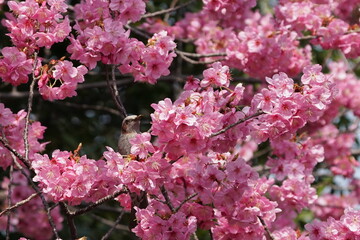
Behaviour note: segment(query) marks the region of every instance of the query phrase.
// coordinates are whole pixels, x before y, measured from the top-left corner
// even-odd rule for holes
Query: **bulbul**
[[[139,132],[140,134],[140,120],[142,117],[142,115],[132,115],[128,116],[123,120],[121,130],[121,134],[118,141],[118,149],[121,155],[127,155],[131,153],[131,145],[130,140],[134,138]]]
[[[134,138],[140,131],[140,121],[143,115],[130,115],[125,118],[122,123],[121,132],[118,142],[118,149],[121,155],[129,155],[131,152],[131,146],[130,140]],[[137,226],[135,214],[136,212],[134,208],[136,206],[142,209],[146,208],[148,206],[147,195],[146,191],[141,191],[139,196],[135,193],[131,192],[130,194],[131,200],[131,210],[129,222],[129,230]]]

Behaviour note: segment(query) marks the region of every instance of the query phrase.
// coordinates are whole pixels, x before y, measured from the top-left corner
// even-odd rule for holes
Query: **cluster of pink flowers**
[[[85,66],[81,65],[77,67],[73,67],[73,63],[69,61],[65,60],[63,61],[55,61],[54,65],[49,68],[47,65],[40,68],[39,79],[38,83],[39,91],[43,98],[51,101],[54,100],[62,100],[68,97],[76,96],[78,94],[76,92],[77,84],[84,82],[84,75],[88,72]]]
[[[332,9],[336,16],[344,20],[349,20],[349,21],[357,19],[356,18],[356,14],[354,14],[360,5],[358,1],[356,0],[342,0],[338,1],[333,1],[332,4],[333,8]]]
[[[177,37],[191,39],[195,39],[196,51],[201,54],[222,53],[227,53],[224,63],[232,67],[242,70],[251,76],[261,78],[261,79],[279,72],[284,72],[291,76],[295,76],[301,72],[303,67],[310,64],[311,55],[310,46],[303,48],[299,48],[298,34],[285,26],[277,27],[275,19],[271,15],[263,16],[256,12],[249,14],[243,27],[236,30],[231,26],[222,26],[218,21],[214,20],[202,11],[202,12],[194,14],[187,14],[185,18],[177,23],[173,26],[168,26],[160,24],[150,25],[145,23],[144,27],[151,31],[161,29],[165,29]],[[205,58],[203,59],[211,61],[215,58]]]
[[[14,211],[11,217],[11,231],[16,231],[20,232],[28,237],[32,239],[43,240],[47,240],[52,238],[53,232],[51,227],[48,221],[46,212],[44,211],[44,207],[40,197],[36,197],[27,203],[21,206]],[[13,204],[21,201],[25,199],[34,193],[34,190],[29,186],[26,178],[22,175],[20,171],[14,171],[13,173],[11,187],[12,189],[11,200]],[[56,207],[51,210],[51,215],[58,230],[62,230],[62,225],[63,217],[61,216],[59,207]],[[1,187],[3,191],[7,191],[10,183],[10,179],[6,178],[2,181]],[[0,229],[5,231],[6,227],[7,217],[3,215],[0,219]]]
[[[121,65],[118,69],[123,73],[132,73],[136,81],[148,82],[154,84],[159,77],[170,73],[168,69],[173,59],[176,55],[173,51],[176,46],[171,37],[169,37],[165,31],[157,33],[148,41],[147,47],[140,41],[134,38],[129,38],[130,31],[125,31],[124,26],[130,20],[134,22],[139,20],[141,15],[145,12],[145,3],[139,0],[127,1],[109,1],[98,0],[94,1],[83,1],[79,4],[75,6],[75,12],[79,19],[74,27],[78,35],[69,37],[71,42],[67,49],[71,54],[71,58],[78,60],[92,70],[100,60],[105,64]]]
[[[84,156],[80,156],[76,153],[64,151],[55,150],[52,154],[51,160],[46,153],[45,155],[36,154],[32,162],[32,166],[36,174],[34,181],[39,182],[43,192],[50,196],[53,201],[66,201],[72,205],[77,205],[84,201],[85,202],[94,202],[97,200],[110,194],[121,187],[120,180],[108,173],[108,169],[110,169],[104,160],[95,161]],[[108,152],[103,154],[107,157]]]
[[[350,71],[349,66],[345,62],[342,61],[338,62],[333,62],[329,63],[330,72],[329,74],[334,80],[335,85],[336,83],[336,88],[338,89],[338,93],[335,101],[342,106],[344,106],[349,109],[353,111],[356,116],[360,116],[360,102],[357,97],[357,92],[360,91],[360,84],[357,77],[354,73]]]
[[[311,223],[305,225],[305,229],[309,232],[309,236],[310,240],[327,239],[356,239],[360,238],[360,210],[350,209],[350,208],[345,210],[345,215],[341,216],[340,220],[336,220],[331,217],[326,220],[328,221],[322,222],[318,220],[315,220]]]
[[[194,216],[187,217],[184,213],[180,212],[173,214],[168,215],[161,213],[157,212],[155,208],[149,207],[145,209],[137,209],[136,217],[141,220],[137,226],[133,231],[137,236],[144,240],[159,239],[190,239],[191,235],[196,231],[197,227],[197,222]]]
[[[300,33],[305,30],[309,30],[315,32],[322,26],[323,22],[326,18],[330,18],[331,14],[331,8],[329,3],[323,4],[317,4],[310,0],[308,1],[297,1],[295,2],[283,0],[276,8],[276,20],[283,24],[289,25],[293,29]],[[301,11],[298,10],[301,9]]]
[[[310,46],[299,49],[299,43],[297,39],[298,36],[296,32],[292,31],[285,26],[283,27],[275,27],[274,19],[269,15],[262,17],[258,14],[254,14],[252,21],[246,26],[244,30],[239,32],[237,36],[237,40],[229,45],[226,50],[229,60],[228,65],[240,69],[252,76],[257,77],[262,79],[267,76],[271,76],[276,73],[283,72],[291,76],[295,76],[300,73],[305,66],[310,64],[311,55]]]
[[[68,17],[63,17],[62,13],[67,12],[67,5],[64,0],[49,0],[45,1],[27,0],[22,2],[11,1],[7,2],[12,14],[8,13],[7,18],[3,23],[8,29],[10,33],[8,35],[11,39],[13,44],[19,49],[24,49],[27,56],[31,56],[35,52],[42,47],[50,48],[54,43],[61,42],[67,37],[71,30],[70,23]]]
[[[7,14],[7,19],[3,22],[10,32],[8,35],[15,47],[6,47],[2,49],[3,58],[0,61],[0,76],[4,81],[16,86],[28,82],[28,75],[35,69],[34,76],[38,75],[39,79],[38,84],[40,93],[44,99],[52,100],[75,96],[77,84],[84,81],[83,75],[87,73],[87,69],[82,65],[76,68],[68,61],[57,61],[56,64],[41,66],[40,59],[35,64],[33,54],[37,52],[43,47],[50,48],[54,43],[61,42],[68,36],[71,30],[70,23],[68,17],[63,17],[62,13],[67,12],[67,4],[62,0],[58,1],[54,0],[44,1],[28,0],[20,3],[13,1],[9,1],[8,4],[12,14]],[[36,69],[32,66],[36,64]]]
[[[342,196],[330,194],[326,194],[319,196],[317,200],[315,202],[310,208],[316,217],[317,218],[321,220],[325,220],[329,218],[330,217],[332,217],[336,219],[340,219],[343,214],[345,209],[350,208],[354,206],[360,202],[358,198],[353,194],[345,195]]]
[[[359,166],[359,164],[356,160],[351,153],[351,149],[355,141],[355,134],[351,132],[341,133],[339,131],[334,125],[330,124],[319,129],[316,133],[312,134],[312,141],[316,143],[320,144],[324,147],[325,153],[325,158],[326,162],[330,167],[331,171],[336,175],[341,175],[351,177],[354,173],[356,166]]]
[[[202,10],[202,14],[209,16],[216,21],[218,21],[221,26],[226,27],[230,27],[238,29],[243,28],[244,20],[251,15],[251,8],[256,6],[256,0],[245,0],[241,1],[239,0],[235,1],[229,0],[223,0],[219,1],[213,0],[203,0],[204,6]]]
[[[173,51],[177,45],[173,42],[173,38],[168,36],[166,31],[160,31],[159,33],[155,33],[153,37],[148,40],[147,47],[142,42],[138,42],[132,46],[130,55],[127,62],[123,63],[119,68],[119,69],[123,74],[127,73],[131,73],[134,77],[135,81],[146,82],[154,84],[159,77],[169,75],[170,71],[168,69],[173,59],[176,55]]]
[[[316,1],[306,1],[296,2],[282,1],[276,9],[276,16],[278,21],[282,24],[286,24],[301,35],[301,31],[310,31],[312,35],[318,36],[311,42],[314,44],[320,44],[325,49],[341,49],[346,56],[350,58],[354,58],[360,55],[360,43],[359,45],[360,34],[356,32],[351,33],[352,28],[350,24],[341,19],[335,18],[333,17],[332,12],[339,13],[341,18],[348,18],[352,11],[348,11],[355,5],[355,7],[358,3],[354,1],[342,1],[338,2],[328,1],[324,1],[320,3]],[[358,30],[357,26],[354,30]]]
[[[6,47],[1,50],[3,56],[0,60],[0,77],[4,82],[8,82],[16,86],[20,84],[28,82],[28,74],[32,73],[33,67],[33,59],[28,59],[25,53],[20,51],[15,47]]]
[[[27,114],[23,109],[16,114],[12,113],[10,109],[5,107],[4,104],[0,103],[0,135],[4,136],[9,145],[18,152],[24,156],[25,152],[23,136],[25,124],[25,118]],[[39,140],[43,139],[43,135],[46,128],[39,123],[41,122],[33,121],[29,126],[29,132],[28,136],[29,146],[29,160],[33,159],[35,153],[43,151],[47,143],[40,143]],[[5,169],[12,164],[13,160],[10,151],[0,144],[0,167]]]

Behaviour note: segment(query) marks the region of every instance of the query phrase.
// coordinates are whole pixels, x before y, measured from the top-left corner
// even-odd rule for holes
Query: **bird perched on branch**
[[[142,117],[142,115],[132,115],[125,117],[122,123],[121,132],[121,134],[118,141],[118,149],[121,155],[127,155],[131,153],[131,145],[130,140],[134,138],[139,132],[140,134],[140,121]]]
[[[143,115],[130,115],[125,118],[122,123],[121,134],[118,141],[118,149],[121,155],[129,155],[131,152],[131,146],[130,140],[134,138],[140,131],[140,121]],[[145,191],[141,191],[139,196],[133,192],[130,193],[131,201],[131,205],[132,203],[131,209],[129,225],[130,230],[137,226],[135,214],[136,212],[134,208],[136,206],[142,209],[146,208],[148,204],[147,198],[147,194]]]

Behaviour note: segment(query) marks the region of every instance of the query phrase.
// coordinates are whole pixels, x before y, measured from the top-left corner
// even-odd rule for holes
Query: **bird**
[[[143,115],[131,115],[124,118],[122,122],[121,130],[121,134],[118,141],[118,150],[121,155],[127,155],[131,154],[131,144],[130,140],[134,138],[138,134],[140,133],[140,122]],[[138,193],[130,192],[129,194],[131,198],[131,210],[129,220],[129,229],[136,227],[137,223],[135,214],[136,212],[134,207],[138,207],[142,210],[148,206],[147,195],[146,191],[140,191],[140,195],[136,194]]]
[[[124,120],[123,119],[121,129],[121,134],[118,141],[118,149],[120,154],[125,155],[129,155],[131,152],[131,145],[130,140],[134,138],[139,132],[140,134],[140,121],[142,117],[142,115],[132,115],[125,117]]]

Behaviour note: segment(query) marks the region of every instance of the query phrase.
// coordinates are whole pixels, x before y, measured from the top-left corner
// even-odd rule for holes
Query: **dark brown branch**
[[[258,218],[260,221],[260,222],[269,236],[270,239],[273,240],[274,240],[274,238],[266,225],[265,222],[262,217],[258,216]]]
[[[23,136],[25,149],[25,156],[24,156],[26,161],[29,161],[29,146],[28,133],[29,127],[30,115],[32,110],[32,106],[34,93],[34,88],[36,80],[35,73],[35,71],[37,63],[37,53],[35,52],[33,68],[32,73],[32,79],[29,91],[28,103],[27,108],[27,114],[25,120],[25,124]]]
[[[39,195],[40,193],[36,192],[38,193],[35,193],[31,195],[27,198],[21,201],[20,201],[13,205],[5,209],[1,212],[0,213],[0,217],[4,214],[8,212],[9,211],[11,211],[25,204],[31,200]]]
[[[169,20],[170,14],[172,12],[167,12],[169,13],[166,13],[163,19],[164,22],[168,22],[168,18]],[[171,5],[170,3],[170,8],[174,8],[178,2],[180,0],[172,0]]]
[[[186,56],[180,52],[177,52],[180,57],[182,58],[186,61],[192,64],[197,64],[195,65],[204,64],[202,65],[211,64],[219,61],[223,61],[227,59],[221,58],[223,59],[218,59],[211,61],[200,61],[194,60]]]
[[[128,29],[129,29],[136,34],[146,39],[152,38],[151,37],[151,35],[146,32],[143,31],[135,27],[131,26],[128,24],[124,25],[124,27]]]
[[[298,37],[297,40],[310,40],[312,39],[324,37],[323,35],[307,35],[309,36]],[[360,31],[360,30],[351,30],[346,32],[342,35],[346,35],[354,33],[359,33]]]
[[[73,215],[70,212],[68,208],[65,203],[61,202],[59,204],[62,210],[65,214],[66,215],[67,221],[69,227],[71,240],[76,240],[77,236],[77,232],[76,227],[74,221]]]
[[[124,119],[127,115],[126,110],[123,104],[119,95],[118,88],[117,88],[115,72],[116,71],[116,67],[114,64],[112,67],[112,76],[111,81],[113,90],[118,104],[120,109],[120,113]]]
[[[107,240],[110,236],[112,232],[116,229],[116,227],[120,222],[124,214],[124,211],[122,211],[111,228],[108,231],[102,238],[102,240]]]
[[[31,165],[29,161],[25,159],[25,157],[23,156],[14,149],[8,144],[7,140],[0,136],[0,141],[3,145],[6,148],[20,160],[21,160],[22,163],[29,169],[31,169]]]
[[[17,161],[15,154],[11,154],[13,158],[15,164],[21,172],[27,179],[31,186],[35,191],[35,192],[39,194],[41,200],[44,206],[45,212],[46,212],[49,223],[56,238],[56,239],[60,239],[58,233],[56,229],[56,226],[51,215],[51,210],[43,194],[37,186],[32,180],[31,178],[26,172],[23,168]]]
[[[223,129],[217,132],[210,135],[210,137],[214,137],[219,135],[236,126],[248,120],[258,116],[264,114],[264,112],[260,111],[254,114],[239,120],[240,121],[234,122],[236,123],[231,124]]]
[[[90,212],[90,216],[97,220],[98,221],[102,223],[111,227],[114,226],[112,221],[106,219],[91,213]],[[115,226],[115,229],[123,231],[127,231],[128,233],[129,229],[128,226],[123,225],[119,225],[119,224]]]
[[[164,14],[172,12],[184,7],[185,7],[193,2],[195,2],[195,0],[191,0],[187,2],[178,6],[172,8],[166,9],[151,13],[145,14],[144,14],[140,20],[151,17],[153,17]]]
[[[199,194],[197,193],[195,193],[189,196],[181,202],[179,206],[175,209],[175,212],[178,212],[183,205],[187,202]]]
[[[115,109],[99,105],[80,104],[70,102],[53,102],[53,103],[61,105],[63,105],[76,108],[88,110],[87,109],[97,110],[100,111],[104,111],[114,115],[121,116],[121,114]]]
[[[202,54],[186,52],[181,51],[176,49],[175,52],[181,54],[185,56],[197,58],[212,57],[227,56],[227,54],[225,53],[216,53]]]
[[[119,94],[117,88],[115,76],[115,66],[112,66],[112,72],[111,79],[110,81],[108,70],[108,68],[106,68],[106,80],[111,94],[114,102],[118,109],[123,120],[126,116],[127,116],[126,111],[120,99]]]
[[[126,189],[121,189],[116,191],[112,194],[105,197],[88,206],[69,213],[73,216],[76,216],[81,215],[93,209],[107,201],[112,199],[120,195],[121,194],[126,193],[129,191]]]
[[[168,195],[168,193],[164,186],[164,185],[160,187],[161,192],[165,199],[165,202],[167,206],[168,206],[172,213],[176,213],[176,210],[172,204]]]
[[[10,168],[9,177],[8,194],[8,206],[11,206],[12,204],[11,195],[12,197],[12,193],[13,175],[13,165],[11,165]],[[7,218],[6,233],[6,240],[10,240],[10,232],[11,218],[11,214],[8,214]],[[0,215],[1,217],[1,213]]]

